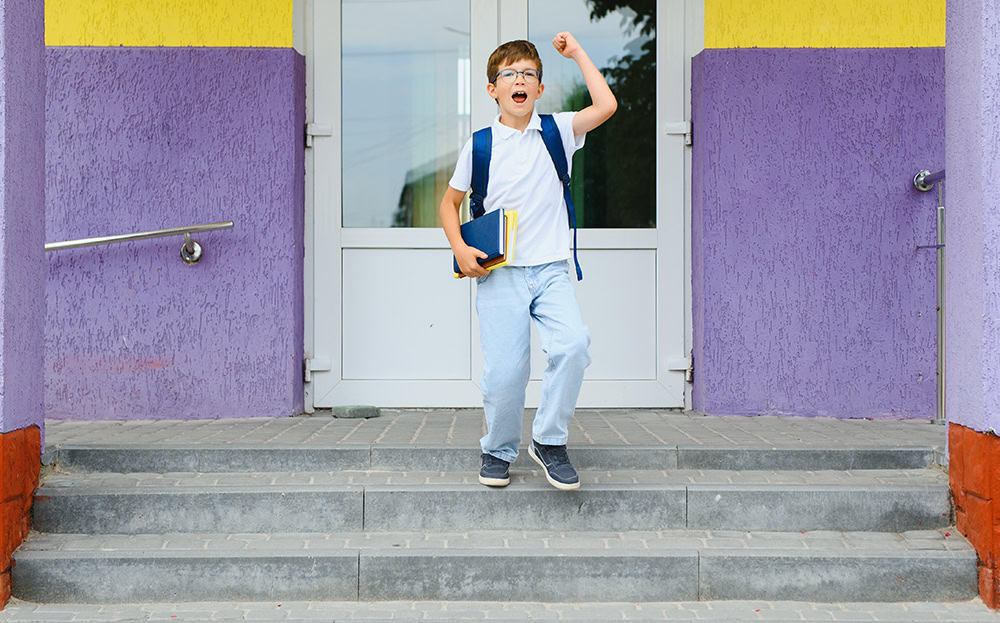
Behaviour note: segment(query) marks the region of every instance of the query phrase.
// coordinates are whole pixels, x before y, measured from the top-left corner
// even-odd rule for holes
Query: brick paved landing
[[[319,410],[315,415],[298,417],[181,421],[84,421],[46,420],[46,447],[61,444],[140,445],[157,444],[207,445],[246,444],[293,444],[301,446],[323,446],[349,444],[447,446],[478,447],[478,439],[486,432],[482,410],[382,410],[382,417],[362,420],[333,418]],[[840,448],[875,447],[928,447],[943,451],[946,435],[945,427],[923,420],[840,420],[831,418],[712,416],[656,410],[579,410],[570,426],[570,445],[663,445],[670,446]],[[533,410],[526,410],[523,439],[529,439]]]
[[[732,601],[604,603],[459,602],[449,601],[317,602],[294,601],[241,603],[237,602],[205,602],[96,605],[62,604],[41,605],[15,600],[0,615],[0,621],[7,623],[35,623],[43,621],[67,621],[77,623],[104,623],[128,621],[231,621],[238,620],[303,622],[308,621],[340,622],[355,621],[436,621],[485,620],[512,623],[533,620],[606,622],[613,621],[692,621],[722,623],[737,621],[809,621],[947,622],[970,621],[993,623],[1000,621],[1000,613],[991,612],[978,598],[970,601],[945,603],[933,602],[870,603],[848,602],[834,604],[787,601]]]

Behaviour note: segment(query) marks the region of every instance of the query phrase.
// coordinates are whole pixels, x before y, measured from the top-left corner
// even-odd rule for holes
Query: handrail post
[[[946,354],[945,343],[946,336],[945,325],[945,229],[943,193],[943,170],[942,179],[937,181],[938,193],[937,222],[937,360],[937,409],[935,422],[942,425],[946,424],[945,379],[945,358]]]
[[[936,281],[937,299],[937,395],[936,412],[934,422],[942,425],[946,423],[945,380],[945,280],[945,231],[943,189],[946,171],[943,169],[933,173],[928,170],[921,170],[913,178],[914,187],[921,192],[928,192],[936,185],[938,190],[937,221],[937,241],[935,245],[918,245],[917,249],[935,248],[937,255],[937,277]]]

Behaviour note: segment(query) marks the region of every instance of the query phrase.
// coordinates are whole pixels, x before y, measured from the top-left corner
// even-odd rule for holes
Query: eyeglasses
[[[527,69],[522,71],[511,69],[506,69],[499,72],[496,77],[494,77],[493,82],[497,82],[497,79],[501,78],[507,83],[513,83],[515,80],[518,74],[522,75],[526,83],[539,83],[541,76],[541,72],[534,69]]]

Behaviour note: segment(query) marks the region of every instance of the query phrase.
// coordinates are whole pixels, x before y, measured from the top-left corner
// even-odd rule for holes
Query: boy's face
[[[523,73],[517,73],[511,83],[501,76],[495,76],[494,82],[487,84],[487,92],[499,103],[502,118],[526,117],[532,114],[535,101],[540,98],[544,90],[544,86],[539,79],[527,79]],[[499,67],[498,74],[507,70],[513,70],[521,72],[528,69],[538,71],[537,65],[531,60],[521,59]]]

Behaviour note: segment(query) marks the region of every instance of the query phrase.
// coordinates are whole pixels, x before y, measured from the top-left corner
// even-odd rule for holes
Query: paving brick
[[[842,421],[829,418],[763,417],[745,418],[719,417],[651,410],[579,410],[571,424],[571,439],[578,444],[601,445],[687,445],[726,446],[753,445],[795,448],[944,448],[944,428],[924,421]],[[414,411],[383,409],[383,417],[358,421],[334,420],[312,417],[161,422],[155,427],[139,422],[78,422],[51,420],[46,421],[47,446],[101,444],[175,444],[212,445],[245,443],[253,434],[262,434],[263,441],[274,442],[295,432],[294,444],[308,447],[313,445],[328,446],[345,443],[369,444],[394,427],[405,443],[472,446],[475,451],[483,431],[483,413],[480,409]],[[414,440],[413,429],[423,421],[427,433]],[[525,426],[529,427],[534,410],[525,410]],[[390,443],[386,438],[376,443]],[[430,433],[441,436],[433,440]]]
[[[712,613],[746,611],[756,620],[819,621],[1000,621],[1000,614],[990,612],[977,600],[956,603],[866,603],[832,604],[781,601],[710,602],[660,602],[599,604],[587,603],[537,603],[397,601],[369,604],[353,602],[315,602],[287,601],[278,606],[273,602],[201,602],[190,604],[192,608],[179,609],[180,604],[138,604],[122,606],[105,606],[101,614],[81,618],[73,605],[64,606],[81,621],[104,622],[130,620],[217,621],[229,616],[271,616],[271,620],[304,621],[357,620],[372,621],[409,620],[453,621],[458,620],[525,621],[509,617],[516,613],[530,612],[532,617],[544,620],[603,621],[617,620],[640,621],[714,621],[718,623],[732,621]],[[38,606],[15,601],[0,616],[0,622],[23,623],[35,620],[30,613]],[[168,618],[179,612],[184,615],[174,619]]]

